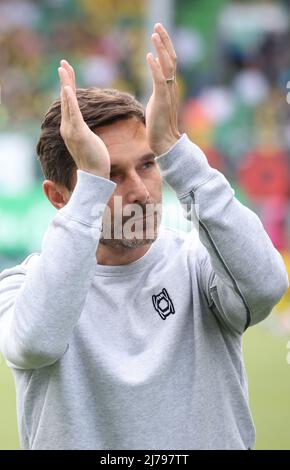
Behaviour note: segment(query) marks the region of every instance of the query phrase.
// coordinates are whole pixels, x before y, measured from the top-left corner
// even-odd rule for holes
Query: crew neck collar
[[[95,270],[95,275],[108,276],[121,276],[125,274],[127,275],[133,273],[141,271],[148,267],[156,257],[157,253],[161,251],[160,250],[165,233],[163,225],[160,225],[157,238],[150,246],[146,253],[141,257],[133,262],[127,264],[121,265],[103,265],[96,263]]]

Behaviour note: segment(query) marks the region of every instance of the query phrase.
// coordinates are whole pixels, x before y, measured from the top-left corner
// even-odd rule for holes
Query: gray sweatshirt
[[[289,286],[289,282],[281,256],[272,244],[257,215],[238,201],[227,179],[218,171],[210,167],[204,154],[184,133],[173,147],[156,159],[165,180],[172,187],[183,204],[198,203],[199,235],[161,227],[158,237],[144,256],[127,265],[110,266],[97,264],[96,255],[103,214],[93,211],[96,201],[106,205],[116,186],[112,181],[78,170],[76,187],[68,204],[56,213],[44,237],[40,253],[33,253],[17,266],[3,271],[0,276],[0,349],[13,374],[16,386],[18,424],[22,449],[176,449],[252,449],[255,441],[255,431],[248,403],[247,379],[242,358],[242,335],[246,328],[261,321],[267,316]],[[190,218],[193,213],[185,210],[185,217]]]

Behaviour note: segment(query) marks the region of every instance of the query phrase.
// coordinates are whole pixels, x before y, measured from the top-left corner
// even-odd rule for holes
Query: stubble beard
[[[147,219],[143,220],[143,230],[139,231],[131,238],[126,238],[125,236],[114,238],[114,224],[115,223],[111,222],[111,237],[104,237],[102,230],[99,241],[103,245],[114,248],[118,248],[133,249],[152,244],[156,240],[158,236],[159,227],[161,222],[161,215],[162,213],[160,204],[158,204],[158,210],[149,216],[149,220]],[[149,224],[149,237],[147,237],[146,229],[148,229],[147,224]],[[123,225],[122,227],[122,235],[123,233]]]

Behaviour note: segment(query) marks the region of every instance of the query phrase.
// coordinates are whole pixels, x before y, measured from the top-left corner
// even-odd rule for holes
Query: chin
[[[143,229],[135,226],[135,230],[131,233],[132,232],[128,232],[127,237],[122,230],[123,238],[114,238],[114,230],[111,231],[111,238],[104,238],[102,234],[99,242],[104,245],[117,248],[122,248],[120,247],[131,249],[137,248],[151,244],[155,241],[158,235],[159,228],[160,224],[157,220],[154,220],[154,227],[150,224],[143,223]]]
[[[124,239],[120,240],[115,240],[120,243],[119,246],[121,246],[125,248],[132,249],[138,248],[144,246],[151,244],[156,240],[154,239]]]
[[[149,238],[146,238],[146,231],[144,230],[142,234],[142,236],[135,236],[132,238],[126,238],[124,237],[120,239],[115,239],[113,238],[109,239],[101,237],[99,241],[104,245],[117,248],[120,247],[131,249],[137,248],[151,244],[155,241],[158,235],[157,231],[154,232],[154,236]]]

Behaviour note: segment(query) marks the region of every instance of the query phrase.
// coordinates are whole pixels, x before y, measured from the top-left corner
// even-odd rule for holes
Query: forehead
[[[135,118],[131,118],[118,121],[110,125],[96,128],[96,133],[104,142],[109,152],[111,158],[123,154],[142,154],[151,150],[147,142],[146,129],[145,125],[140,121]]]

